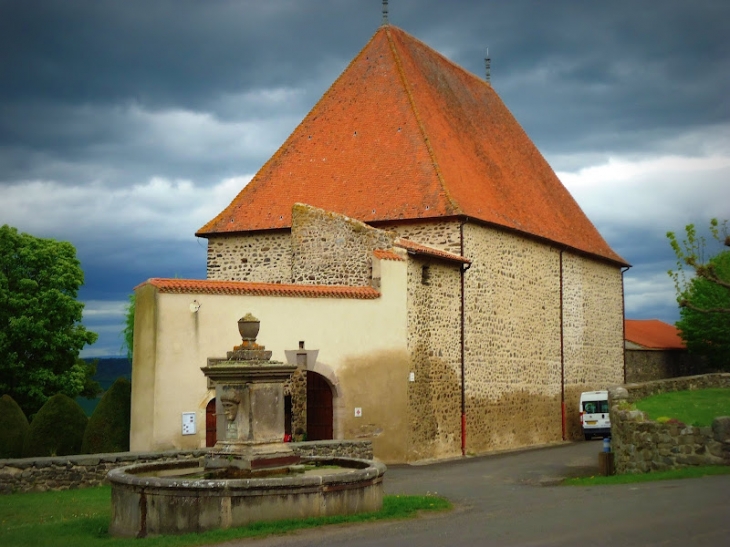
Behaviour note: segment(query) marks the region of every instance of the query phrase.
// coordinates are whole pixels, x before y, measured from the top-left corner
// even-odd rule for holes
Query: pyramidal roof
[[[627,264],[606,243],[490,85],[455,64],[399,28],[384,25],[375,34],[284,143],[234,199],[229,206],[197,232],[197,236],[287,228],[291,226],[291,205],[299,202],[340,213],[368,223],[403,220],[466,217],[547,240],[622,264]]]

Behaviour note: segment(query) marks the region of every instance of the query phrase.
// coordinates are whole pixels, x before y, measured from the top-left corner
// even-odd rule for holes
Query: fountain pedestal
[[[299,458],[283,440],[285,431],[284,402],[284,382],[296,371],[296,365],[290,365],[271,360],[271,352],[256,343],[254,338],[244,338],[241,345],[228,352],[226,359],[209,359],[207,366],[202,368],[203,373],[216,384],[216,412],[217,442],[206,457],[204,466],[207,471],[220,470],[230,477],[264,475],[287,472],[290,466],[299,462]]]

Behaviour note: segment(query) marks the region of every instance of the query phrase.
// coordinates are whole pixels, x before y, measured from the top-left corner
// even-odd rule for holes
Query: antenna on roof
[[[385,26],[389,25],[388,16],[388,0],[382,0],[382,25]]]
[[[489,56],[489,50],[488,46],[486,50],[485,65],[485,70],[486,82],[490,84],[491,78],[491,59]]]

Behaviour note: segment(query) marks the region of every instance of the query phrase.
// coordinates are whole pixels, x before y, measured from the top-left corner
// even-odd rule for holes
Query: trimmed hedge
[[[131,383],[125,377],[120,377],[110,387],[102,397],[91,417],[84,433],[81,449],[81,453],[108,453],[129,451],[131,392]]]
[[[84,433],[88,420],[81,406],[74,400],[63,394],[57,394],[46,401],[31,422],[24,446],[24,457],[34,457],[61,456],[75,454],[79,454]]]
[[[27,418],[18,404],[8,395],[3,395],[0,399],[0,459],[7,458],[18,458],[22,457],[24,443],[29,430],[29,423]]]

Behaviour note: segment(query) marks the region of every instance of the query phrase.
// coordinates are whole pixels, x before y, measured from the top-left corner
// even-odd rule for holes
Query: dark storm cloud
[[[193,232],[220,211],[291,132],[381,24],[381,0],[0,0],[0,219],[35,235],[68,239],[76,246],[87,278],[81,297],[89,303],[85,320],[103,335],[94,352],[118,353],[121,308],[133,286],[152,276],[205,277],[205,242],[194,239]],[[576,184],[568,187],[613,247],[634,266],[626,275],[627,310],[634,316],[671,318],[677,313],[665,272],[674,263],[663,234],[703,215],[730,216],[718,189],[726,178],[730,120],[730,3],[725,0],[687,0],[587,2],[574,1],[390,0],[390,21],[482,78],[486,48],[490,47],[493,86],[565,182],[572,174]],[[630,183],[622,182],[611,165],[595,174],[580,169],[606,166],[615,155],[626,161],[696,155],[696,163],[675,163],[664,169],[650,163],[634,171],[619,162],[618,170],[630,171]],[[686,177],[696,174],[706,179],[696,192],[709,195],[703,202],[686,193]],[[697,166],[716,155],[722,156],[711,168]]]

